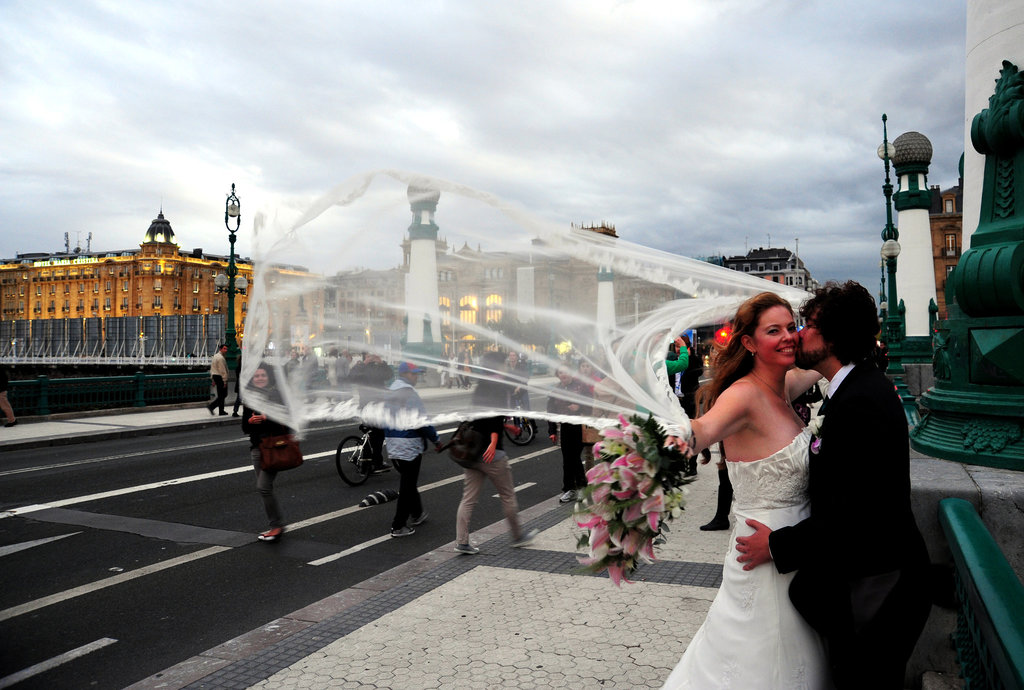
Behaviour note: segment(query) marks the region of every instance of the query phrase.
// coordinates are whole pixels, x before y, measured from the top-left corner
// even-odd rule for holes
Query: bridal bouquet
[[[588,485],[576,506],[575,517],[578,526],[585,530],[578,540],[577,549],[588,548],[590,555],[577,557],[587,572],[598,573],[607,570],[612,581],[618,586],[642,563],[654,563],[653,541],[663,530],[668,531],[668,522],[681,514],[684,505],[683,486],[696,478],[684,476],[690,448],[664,448],[666,433],[651,416],[645,420],[635,415],[628,420],[620,414],[618,424],[600,431],[603,440],[594,445],[594,454],[600,461],[587,472]]]

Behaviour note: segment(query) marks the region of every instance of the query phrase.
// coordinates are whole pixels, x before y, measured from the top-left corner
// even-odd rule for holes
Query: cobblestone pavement
[[[453,554],[452,543],[409,564],[337,595],[136,684],[131,690],[154,688],[333,688],[414,690],[420,688],[659,688],[702,622],[719,585],[729,532],[701,532],[697,528],[712,516],[718,483],[713,464],[701,468],[699,481],[689,486],[688,509],[673,523],[667,544],[657,548],[658,562],[636,572],[635,583],[616,588],[607,577],[579,574],[575,557],[576,529],[568,506],[559,505],[555,497],[522,513],[528,526],[542,531],[528,548],[512,549],[502,521],[489,526],[471,536],[482,552],[475,556]]]

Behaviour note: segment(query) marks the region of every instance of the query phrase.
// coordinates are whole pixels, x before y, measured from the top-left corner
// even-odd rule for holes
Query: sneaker
[[[564,492],[559,499],[559,503],[567,503],[576,501],[577,498],[577,494],[576,490],[569,490]]]
[[[410,525],[415,526],[419,525],[426,521],[428,517],[428,513],[424,510],[419,516],[410,520]]]
[[[220,413],[219,411],[219,416],[228,416],[228,413],[225,411],[221,411]],[[212,410],[211,413],[212,415]]]
[[[479,553],[480,549],[468,543],[466,544],[455,544],[454,551],[458,553],[471,555]]]
[[[18,424],[17,419],[13,421],[8,422],[3,425],[7,428],[13,427],[17,425]]]
[[[284,532],[284,528],[277,527],[267,531],[258,535],[257,539],[260,541],[269,542],[273,542],[278,540]]]
[[[405,526],[398,529],[391,529],[390,536],[394,538],[409,536],[415,533],[415,529]]]
[[[538,533],[539,530],[533,529],[521,536],[518,540],[514,540],[511,544],[512,547],[518,548],[527,546],[534,540]]]

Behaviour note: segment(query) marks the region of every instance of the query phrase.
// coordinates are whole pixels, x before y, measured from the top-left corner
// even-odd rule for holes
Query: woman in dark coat
[[[292,434],[291,429],[270,419],[264,414],[252,408],[247,403],[243,405],[242,430],[250,436],[250,456],[253,462],[256,476],[256,487],[262,499],[269,522],[270,529],[258,535],[258,540],[269,542],[277,541],[284,532],[284,523],[278,503],[273,493],[273,485],[278,472],[261,469],[260,443],[265,437]],[[277,393],[273,384],[271,371],[268,365],[261,364],[255,371],[249,386],[261,390],[264,394],[273,396]]]

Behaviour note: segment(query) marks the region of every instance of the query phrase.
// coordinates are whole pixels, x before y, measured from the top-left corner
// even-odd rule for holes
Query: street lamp
[[[232,183],[231,194],[226,198],[224,221],[229,234],[230,250],[228,266],[226,270],[226,275],[220,274],[215,277],[215,284],[217,292],[223,292],[227,294],[228,301],[227,310],[227,319],[224,343],[228,348],[226,355],[226,361],[229,371],[235,370],[239,355],[239,349],[236,337],[234,301],[235,294],[244,294],[248,286],[244,276],[238,276],[238,270],[235,263],[235,235],[241,224],[240,202],[235,193],[235,184]]]
[[[893,225],[892,206],[893,185],[890,180],[890,160],[896,153],[895,146],[887,140],[887,116],[883,113],[883,142],[877,149],[878,157],[884,161],[885,175],[883,190],[886,202],[886,224],[881,234],[883,242],[880,253],[887,270],[887,282],[888,294],[886,299],[883,337],[888,349],[888,366],[885,373],[891,378],[903,405],[908,424],[915,426],[920,420],[915,401],[904,381],[905,370],[902,365],[902,345],[904,329],[902,304],[898,301],[896,279],[897,261],[901,248],[898,241],[899,234],[897,228]]]

